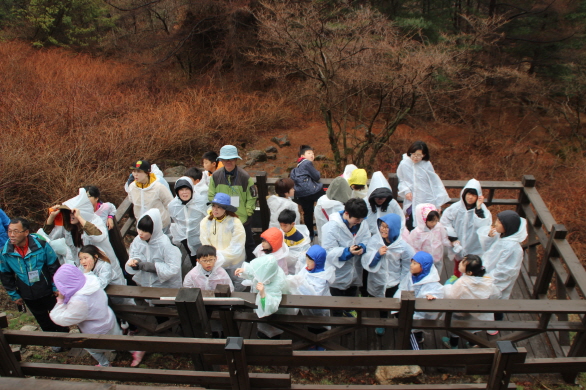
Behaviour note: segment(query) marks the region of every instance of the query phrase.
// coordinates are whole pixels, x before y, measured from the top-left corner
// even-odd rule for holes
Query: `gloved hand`
[[[146,262],[141,262],[139,263],[138,264],[138,268],[139,270],[147,272],[156,273],[156,268],[154,263]]]

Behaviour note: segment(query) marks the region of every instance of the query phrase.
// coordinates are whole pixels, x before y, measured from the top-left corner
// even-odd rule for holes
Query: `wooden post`
[[[529,198],[526,194],[524,188],[532,188],[535,187],[536,181],[535,177],[532,175],[524,175],[521,180],[524,187],[523,189],[520,190],[518,198],[519,203],[517,207],[517,213],[522,217],[526,217],[523,207],[524,205],[528,205],[530,202]],[[529,264],[528,271],[530,276],[537,276],[537,248],[534,246],[529,246],[526,250],[528,257]],[[531,225],[528,228],[529,242],[536,239],[535,227]]]
[[[398,337],[396,345],[402,350],[410,349],[410,341],[412,324],[415,305],[415,296],[414,291],[402,291],[401,296],[401,306],[399,312],[399,316],[398,320],[399,324],[398,329]]]
[[[263,171],[257,173],[256,180],[256,184],[258,192],[258,198],[260,210],[262,231],[264,231],[268,229],[270,221],[270,211],[267,202],[268,193],[267,180],[267,173]]]
[[[211,330],[206,310],[200,288],[180,288],[175,300],[175,302],[181,323],[182,329],[185,337],[200,338],[211,338]],[[211,370],[209,366],[204,360],[203,355],[199,354],[193,354],[192,359],[195,370]]]
[[[388,176],[388,181],[391,187],[393,195],[393,197],[398,203],[398,181],[399,183],[398,177],[396,173],[389,173]]]
[[[11,349],[10,345],[7,341],[1,328],[5,328],[8,327],[8,322],[5,313],[0,313],[0,377],[24,377],[21,370],[20,365]]]
[[[248,371],[248,367],[246,361],[246,357],[242,337],[228,337],[226,341],[225,352],[226,350],[226,356],[232,387],[233,390],[250,390],[250,381]]]
[[[222,325],[222,330],[224,334],[224,337],[240,337],[238,326],[234,318],[234,312],[231,310],[219,310],[219,313]],[[230,297],[231,295],[230,287],[227,285],[217,285],[215,291],[215,297]]]
[[[507,390],[511,375],[512,357],[513,356],[518,353],[516,347],[509,341],[497,341],[497,346],[488,383],[486,389],[491,390]]]
[[[554,269],[550,261],[550,257],[556,257],[559,255],[554,244],[554,240],[559,239],[563,239],[566,237],[567,231],[564,225],[558,224],[554,224],[552,228],[542,261],[540,272],[535,283],[532,295],[532,299],[539,299],[539,295],[543,294],[547,294],[552,277],[553,277]]]
[[[574,338],[567,357],[582,357],[586,355],[586,332],[577,332]],[[575,383],[577,377],[580,372],[568,372],[562,373],[563,379],[568,383]],[[582,319],[582,324],[586,326],[586,315]]]

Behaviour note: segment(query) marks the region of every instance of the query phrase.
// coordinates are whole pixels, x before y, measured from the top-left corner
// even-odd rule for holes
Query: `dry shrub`
[[[0,127],[4,136],[0,148],[0,203],[10,215],[24,214],[39,222],[44,218],[43,208],[72,197],[80,186],[90,184],[99,186],[107,199],[119,203],[124,196],[123,184],[129,172],[128,166],[137,158],[147,158],[155,162],[161,159],[192,159],[199,162],[199,155],[207,150],[218,149],[224,142],[241,145],[251,141],[257,133],[287,126],[294,116],[285,98],[262,94],[244,93],[233,87],[229,90],[206,88],[177,88],[145,74],[136,67],[69,53],[63,50],[33,51],[25,43],[8,42],[0,44],[0,71],[3,75],[0,85]]]

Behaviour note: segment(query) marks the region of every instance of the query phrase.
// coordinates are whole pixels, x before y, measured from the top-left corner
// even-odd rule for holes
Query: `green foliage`
[[[65,47],[74,46],[86,46],[91,43],[98,41],[102,32],[107,29],[114,27],[113,21],[106,8],[102,7],[102,2],[98,0],[28,0],[27,4],[15,13],[35,31],[32,37],[34,45],[38,47],[49,45]]]

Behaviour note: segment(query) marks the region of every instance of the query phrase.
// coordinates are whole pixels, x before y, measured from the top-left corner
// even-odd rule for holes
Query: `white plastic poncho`
[[[61,326],[70,326],[77,325],[82,333],[97,334],[122,334],[112,310],[108,305],[108,299],[106,294],[100,286],[100,282],[96,276],[85,274],[86,281],[83,287],[74,294],[66,304],[58,302],[50,312],[50,316],[53,322]],[[111,332],[117,328],[118,332]]]
[[[308,272],[306,268],[301,269],[296,275],[291,275],[287,276],[289,288],[293,294],[298,295],[325,296],[331,296],[329,288],[330,283],[335,280],[335,268],[326,263],[324,271],[312,273]],[[315,316],[330,316],[330,308],[324,309],[301,309],[302,315]]]
[[[432,255],[434,263],[440,273],[442,269],[444,251],[443,246],[450,248],[453,246],[449,240],[445,227],[441,223],[437,223],[433,229],[429,229],[426,224],[426,219],[429,212],[437,209],[434,205],[427,203],[422,203],[417,206],[413,214],[417,222],[417,226],[410,232],[407,242],[412,246],[415,251],[423,251]]]
[[[234,271],[241,266],[245,259],[245,251],[244,247],[246,238],[244,227],[239,219],[231,216],[226,215],[221,221],[214,218],[210,221],[208,216],[202,220],[200,226],[200,238],[202,245],[210,245],[215,247],[218,254],[222,255],[224,259],[223,267],[225,268],[233,282],[236,291],[243,291],[241,280],[234,275]]]
[[[321,196],[316,203],[314,210],[314,216],[318,233],[318,237],[321,243],[323,243],[323,227],[329,220],[330,215],[336,212],[343,211],[345,202],[351,198],[352,191],[347,182],[342,176],[334,179],[328,188],[325,195]]]
[[[482,190],[479,181],[475,179],[470,179],[461,192],[459,201],[449,206],[442,214],[440,222],[446,229],[449,237],[457,237],[461,244],[462,250],[459,254],[460,258],[468,254],[482,255],[483,251],[477,233],[481,227],[491,226],[492,222],[492,215],[483,203],[481,207],[484,213],[484,218],[479,218],[475,211],[476,207],[467,210],[466,205],[463,198],[465,190],[471,188],[475,189],[478,195],[482,195]]]
[[[381,171],[378,171],[373,173],[371,180],[367,199],[368,201],[368,215],[366,220],[368,223],[371,235],[375,235],[378,231],[377,220],[383,216],[392,213],[399,215],[401,218],[401,227],[405,227],[405,214],[395,199],[391,200],[388,205],[386,211],[382,211],[381,207],[374,203],[374,195],[381,192],[382,189],[387,189],[389,194],[392,196],[392,190],[388,182]],[[374,213],[372,209],[373,205],[376,210]]]
[[[89,235],[84,231],[81,236],[84,245],[94,245],[104,253],[111,261],[113,275],[113,279],[120,280],[124,279],[121,267],[109,240],[108,230],[101,218],[94,213],[94,209],[84,188],[80,188],[77,196],[66,201],[62,204],[71,210],[75,208],[79,210],[82,218],[91,223],[102,233],[99,235]],[[81,248],[77,248],[74,244],[72,235],[62,226],[55,226],[49,236],[53,240],[65,237],[65,241],[71,252],[75,265],[79,265],[78,253]]]
[[[105,289],[109,284],[116,285],[126,285],[126,281],[123,277],[121,278],[114,278],[114,274],[112,270],[112,265],[106,262],[101,259],[98,259],[92,271],[86,273],[82,264],[78,265],[78,269],[86,275],[93,275],[97,277],[99,281],[101,289]]]
[[[219,254],[213,268],[210,272],[205,271],[202,265],[198,262],[196,266],[190,271],[186,275],[183,282],[183,287],[188,288],[199,288],[203,290],[215,290],[217,285],[230,285],[230,291],[234,291],[234,286],[230,277],[222,265],[224,261],[222,256]]]
[[[491,277],[486,275],[482,277],[478,277],[464,274],[455,282],[444,286],[444,299],[499,299],[501,294],[497,287],[494,284],[494,279]],[[494,313],[455,313],[454,317],[457,319],[475,319],[483,321],[490,321],[494,320]]]
[[[401,298],[401,291],[414,291],[415,295],[415,298],[426,298],[427,295],[432,295],[438,299],[444,298],[444,292],[443,287],[439,282],[440,278],[436,268],[432,266],[428,274],[423,279],[416,283],[413,283],[411,272],[404,276],[400,283],[397,291],[394,296],[394,298]],[[415,311],[412,319],[428,319],[435,320],[439,318],[439,313],[435,312],[419,312]]]
[[[67,264],[71,264],[77,266],[79,262],[77,256],[74,258],[69,247],[66,242],[65,238],[61,238],[53,240],[52,241],[42,228],[37,231],[37,235],[41,236],[45,241],[47,241],[56,254],[59,261],[60,265]]]
[[[269,228],[272,227],[280,228],[280,225],[278,221],[278,217],[283,210],[289,210],[294,211],[296,215],[295,222],[296,226],[300,225],[300,215],[298,205],[288,198],[281,197],[276,195],[272,195],[267,198],[267,202],[270,212],[270,217]]]
[[[362,269],[361,258],[365,254],[358,256],[354,256],[346,261],[341,261],[340,257],[343,253],[345,249],[362,243],[366,246],[370,237],[369,225],[363,221],[360,225],[358,232],[354,236],[350,231],[344,222],[339,212],[335,212],[330,215],[330,221],[323,226],[322,246],[327,252],[327,262],[336,268],[336,278],[330,287],[345,290],[352,286],[362,286]]]
[[[153,231],[151,238],[148,242],[143,240],[137,235],[130,246],[129,259],[134,259],[155,264],[156,273],[139,270],[135,270],[126,264],[125,269],[129,274],[134,275],[133,279],[139,286],[146,287],[180,288],[182,284],[181,277],[181,251],[171,243],[170,239],[163,233],[162,226],[161,216],[158,209],[151,209],[144,214],[150,216],[154,224]]]
[[[109,216],[115,216],[117,211],[115,205],[109,202],[103,202],[94,213],[102,219],[103,223],[107,226],[108,215]]]
[[[285,275],[292,274],[295,272],[295,267],[296,263],[292,262],[292,259],[290,258],[289,247],[283,242],[282,246],[277,251],[270,253],[276,259],[279,266],[284,271]],[[260,257],[266,255],[262,248],[262,244],[260,244],[254,249],[253,253],[256,257]],[[289,271],[289,262],[293,263],[292,264],[292,272]]]
[[[151,173],[156,175],[156,180],[146,188],[139,188],[136,183],[136,181],[127,186],[127,191],[129,199],[133,204],[133,208],[134,214],[138,221],[150,209],[155,208],[159,210],[164,228],[168,227],[170,223],[170,218],[167,208],[173,197],[168,184],[165,179],[158,175],[156,171],[160,172],[154,163],[151,167]]]
[[[478,230],[478,234],[482,248],[486,251],[481,256],[488,275],[492,277],[496,286],[501,292],[501,299],[507,299],[509,298],[521,268],[523,260],[523,251],[521,244],[527,237],[527,224],[526,219],[520,217],[521,223],[517,232],[507,237],[501,238],[497,232],[492,238],[487,235],[492,227],[488,226],[483,227]]]
[[[304,225],[296,226],[295,227],[299,233],[303,235],[304,239],[298,244],[293,246],[289,246],[289,256],[287,261],[289,272],[289,274],[297,274],[302,267],[303,269],[306,265],[306,251],[311,247],[311,242],[309,236],[307,227]],[[284,236],[286,234],[283,232]]]
[[[401,162],[398,167],[397,172],[399,183],[398,187],[400,196],[404,198],[403,205],[404,212],[411,206],[413,211],[419,203],[429,203],[434,204],[439,210],[442,205],[448,202],[450,198],[440,178],[435,172],[431,162],[423,160],[417,163],[413,162],[410,157],[404,154]],[[411,192],[414,200],[410,201],[404,197]],[[414,226],[416,226],[416,221],[414,220]]]
[[[181,241],[186,240],[192,256],[195,256],[197,248],[201,245],[200,234],[200,226],[201,222],[207,215],[208,187],[203,181],[199,181],[194,187],[192,181],[189,177],[182,177],[176,181],[184,180],[190,188],[192,192],[192,199],[184,205],[178,195],[169,203],[168,208],[172,222],[170,227],[170,231],[173,238],[173,242],[178,248],[181,244]]]
[[[369,272],[367,288],[368,293],[373,296],[384,298],[387,289],[391,288],[398,285],[405,275],[409,273],[411,260],[415,252],[411,246],[402,239],[400,231],[404,228],[399,219],[388,214],[379,219],[389,225],[389,239],[396,237],[389,245],[386,245],[378,229],[368,242],[367,247],[367,254],[362,257],[362,267]],[[383,245],[387,247],[387,251],[376,265],[371,266],[375,256]]]
[[[258,293],[256,286],[259,282],[264,284],[265,292],[265,302],[262,306],[260,294],[257,294],[256,299],[257,308],[255,310],[259,318],[265,317],[277,312],[284,293],[288,293],[287,288],[286,276],[282,269],[278,266],[277,262],[272,254],[259,257],[253,260],[249,263],[243,263],[244,272],[240,276],[246,280],[241,284],[251,286],[251,292]]]

